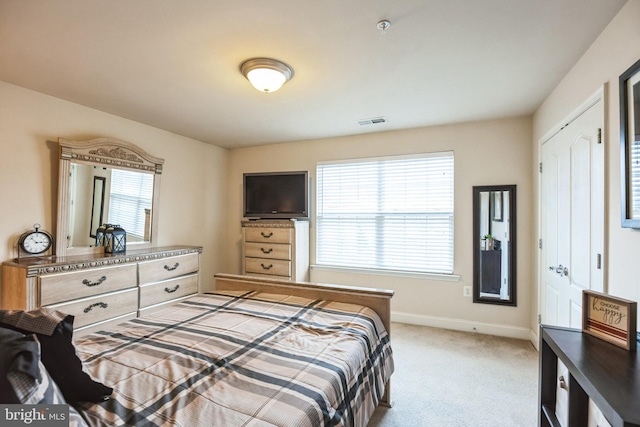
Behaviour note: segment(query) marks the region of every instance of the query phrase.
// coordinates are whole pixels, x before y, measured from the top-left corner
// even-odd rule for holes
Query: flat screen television
[[[288,172],[243,173],[243,216],[250,219],[282,219],[309,218],[309,188],[307,171]]]

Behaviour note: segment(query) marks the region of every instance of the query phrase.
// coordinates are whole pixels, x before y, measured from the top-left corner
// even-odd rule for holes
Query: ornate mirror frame
[[[517,305],[516,261],[517,257],[516,212],[516,185],[498,185],[496,186],[473,186],[473,302],[513,306]],[[486,234],[490,234],[490,242],[483,238]],[[507,281],[503,286],[503,279]]]
[[[160,186],[160,177],[165,160],[153,156],[134,144],[114,138],[99,138],[83,141],[59,138],[59,165],[58,202],[56,238],[56,256],[79,255],[104,252],[104,247],[87,246],[73,247],[68,247],[70,208],[70,175],[72,163],[76,163],[105,168],[114,168],[155,174],[154,179],[149,237],[149,241],[134,243],[136,249],[145,249],[153,246],[157,243]]]

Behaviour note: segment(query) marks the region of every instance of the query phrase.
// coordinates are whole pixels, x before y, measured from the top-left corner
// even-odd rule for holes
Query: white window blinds
[[[117,169],[112,169],[111,180],[108,223],[120,225],[126,231],[128,235],[132,235],[140,238],[144,238],[145,219],[145,209],[151,209],[152,205],[153,183],[154,175]]]
[[[401,271],[453,274],[453,213],[454,187],[453,172],[454,160],[452,152],[425,155],[367,159],[336,163],[319,163],[317,167],[317,238],[316,261],[318,265]]]
[[[631,143],[629,167],[631,176],[629,180],[630,184],[630,194],[626,196],[631,199],[631,219],[640,219],[640,139],[637,135]]]

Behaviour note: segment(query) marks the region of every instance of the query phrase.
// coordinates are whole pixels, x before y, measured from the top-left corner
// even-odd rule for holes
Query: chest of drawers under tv
[[[298,281],[309,281],[309,222],[300,220],[253,220],[251,221],[242,221],[242,233],[243,237],[242,246],[243,251],[242,262],[242,274]]]

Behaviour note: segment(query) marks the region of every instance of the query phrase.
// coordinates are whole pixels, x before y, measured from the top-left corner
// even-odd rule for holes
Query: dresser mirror
[[[502,186],[473,186],[473,251],[474,263],[473,302],[478,303],[498,304],[516,306],[516,185],[504,185]]]
[[[157,239],[158,223],[158,205],[162,167],[164,160],[150,155],[140,148],[128,142],[112,138],[99,138],[86,141],[77,141],[61,138],[58,142],[60,148],[59,169],[58,208],[56,251],[57,256],[89,254],[104,252],[104,247],[96,245],[96,231],[98,226],[106,223],[119,224],[127,233],[127,248],[142,249],[155,245]]]

